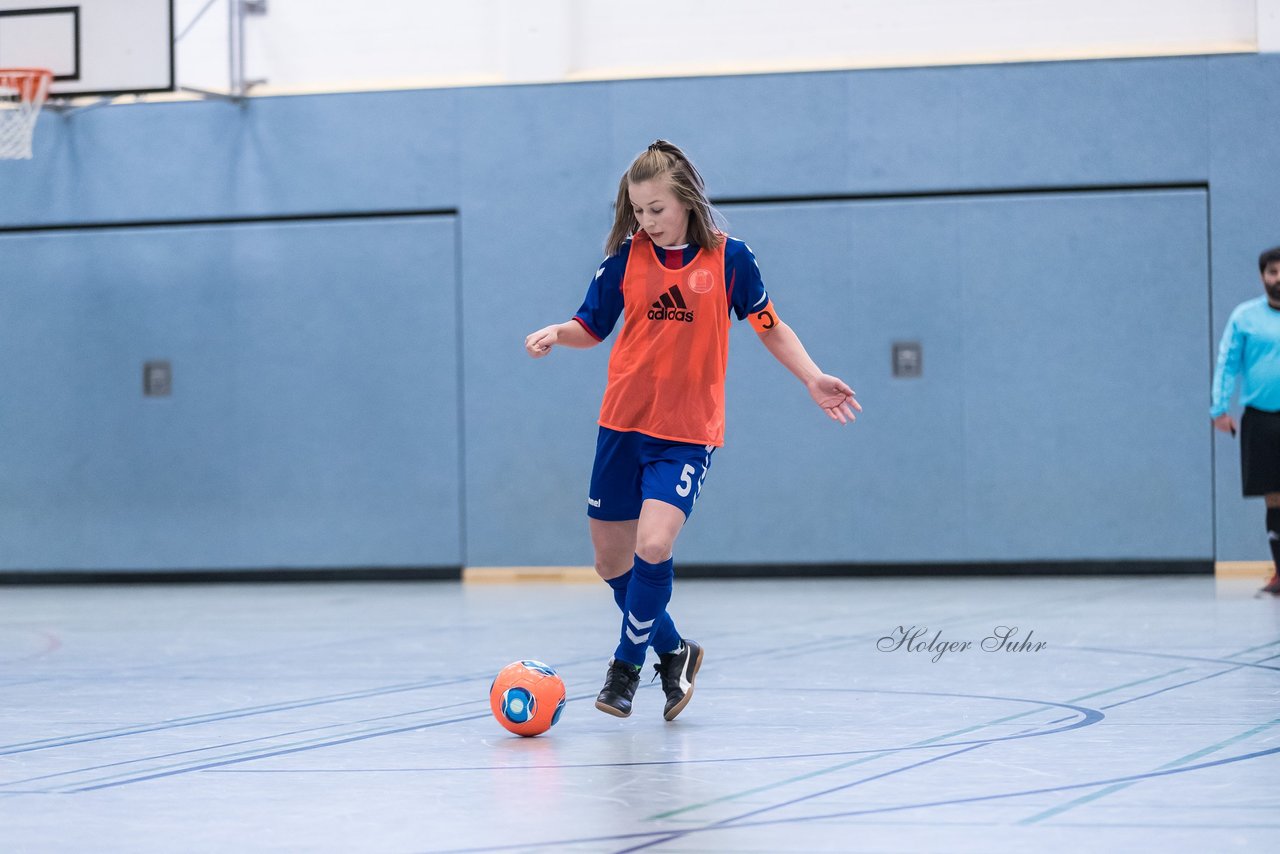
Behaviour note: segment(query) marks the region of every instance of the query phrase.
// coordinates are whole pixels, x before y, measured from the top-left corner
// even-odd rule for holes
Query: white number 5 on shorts
[[[680,483],[676,486],[676,492],[682,497],[686,497],[690,494],[693,484],[692,479],[696,471],[693,465],[687,463],[683,469],[680,479]]]

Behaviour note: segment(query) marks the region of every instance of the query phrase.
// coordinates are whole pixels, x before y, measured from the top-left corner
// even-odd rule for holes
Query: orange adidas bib
[[[696,444],[722,446],[724,441],[724,389],[730,320],[725,278],[725,240],[715,249],[701,248],[691,262],[679,269],[667,269],[657,258],[648,236],[642,231],[634,235],[621,288],[624,301],[623,328],[612,351],[599,424],[612,430],[641,432],[657,438]]]

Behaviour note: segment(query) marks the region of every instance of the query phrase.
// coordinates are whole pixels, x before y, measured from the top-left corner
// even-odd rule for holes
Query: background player
[[[610,585],[623,616],[620,637],[596,706],[619,717],[628,716],[649,645],[659,653],[657,668],[667,699],[663,717],[672,721],[688,704],[703,656],[701,645],[681,637],[666,609],[673,590],[673,545],[698,498],[715,449],[724,442],[724,388],[730,315],[749,319],[766,348],[805,385],[815,403],[839,424],[854,420],[861,408],[846,382],[821,372],[790,327],[778,319],[749,246],[719,230],[699,172],[675,144],[658,139],[636,158],[620,181],[606,254],[575,317],[527,335],[525,349],[534,359],[547,355],[555,345],[579,348],[593,347],[609,335],[621,314],[625,323],[611,354],[588,501],[588,515],[597,573]]]
[[[1276,572],[1261,591],[1280,596],[1280,246],[1263,251],[1259,259],[1259,268],[1265,293],[1236,307],[1230,316],[1220,344],[1214,379],[1211,412],[1215,429],[1236,434],[1237,424],[1228,412],[1238,376],[1243,378],[1240,400],[1245,409],[1239,423],[1243,493],[1246,497],[1264,496],[1266,504],[1266,527]]]

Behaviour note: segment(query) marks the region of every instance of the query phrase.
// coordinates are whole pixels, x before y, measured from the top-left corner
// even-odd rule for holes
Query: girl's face
[[[687,237],[690,208],[679,201],[667,180],[661,177],[629,185],[629,196],[634,214],[641,229],[646,232],[655,245],[664,247],[681,245],[689,242]]]

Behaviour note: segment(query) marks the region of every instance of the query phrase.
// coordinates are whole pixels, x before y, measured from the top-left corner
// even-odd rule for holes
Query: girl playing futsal
[[[702,646],[681,636],[666,610],[673,587],[673,545],[702,488],[715,449],[723,444],[725,379],[730,315],[749,320],[766,349],[804,384],[813,400],[834,421],[847,424],[861,408],[845,381],[821,372],[790,327],[780,320],[766,292],[754,256],[746,244],[719,231],[700,173],[676,145],[658,139],[636,158],[620,181],[606,254],[575,317],[527,335],[524,347],[532,358],[544,357],[557,345],[578,348],[594,347],[609,335],[621,314],[625,322],[610,357],[587,510],[597,572],[612,588],[622,615],[621,634],[595,707],[614,716],[628,717],[648,648],[653,646],[666,699],[664,718],[672,721],[688,704],[703,657]]]

